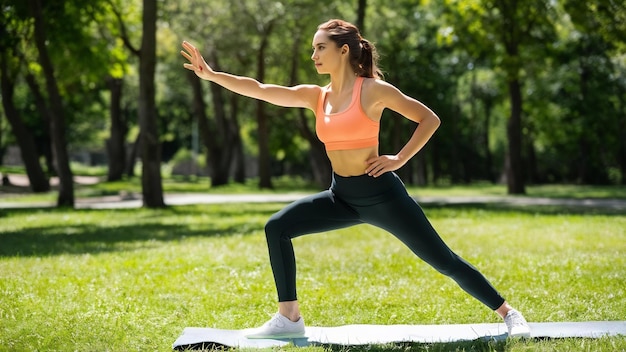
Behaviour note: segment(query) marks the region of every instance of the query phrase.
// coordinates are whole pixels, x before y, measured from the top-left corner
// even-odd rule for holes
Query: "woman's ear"
[[[349,46],[346,44],[344,44],[341,49],[341,53],[342,55],[345,54],[349,53]]]

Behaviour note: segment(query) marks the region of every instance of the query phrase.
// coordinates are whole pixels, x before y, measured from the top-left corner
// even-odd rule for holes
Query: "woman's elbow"
[[[435,114],[433,113],[428,116],[428,119],[430,123],[436,130],[441,124],[441,119]]]

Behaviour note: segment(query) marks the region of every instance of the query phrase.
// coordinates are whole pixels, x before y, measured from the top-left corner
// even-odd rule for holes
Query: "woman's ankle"
[[[299,306],[297,301],[287,301],[283,302],[279,302],[279,310],[278,310],[280,314],[286,317],[290,320],[294,322],[298,321],[300,319],[301,315],[299,310]]]
[[[508,311],[512,310],[514,308],[511,306],[505,301],[499,308],[494,311],[503,318],[507,315]]]

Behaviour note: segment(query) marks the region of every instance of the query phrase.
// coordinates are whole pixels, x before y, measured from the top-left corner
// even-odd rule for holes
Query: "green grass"
[[[44,209],[0,209],[0,351],[171,351],[171,345],[187,325],[236,329],[262,324],[276,309],[275,294],[263,232],[264,222],[284,204],[232,204],[228,205],[190,205],[162,209],[76,210]],[[551,208],[500,209],[494,206],[431,206],[424,209],[449,246],[480,269],[512,304],[522,310],[530,322],[568,321],[624,320],[626,309],[626,216],[601,212],[574,213]],[[500,322],[496,315],[459,289],[453,282],[415,258],[398,240],[374,227],[365,225],[294,239],[298,262],[298,281],[302,312],[309,325],[374,324],[430,324]],[[403,344],[357,348],[333,347],[291,348],[298,351],[380,351],[384,350],[451,351],[626,351],[626,336],[595,339],[565,339],[492,342],[479,341],[451,344]]]
[[[559,198],[592,199],[626,199],[626,186],[604,186],[561,184],[552,184],[548,185],[526,185],[526,195],[516,196],[519,197],[536,197]],[[422,187],[408,186],[411,193],[423,196],[506,196],[507,192],[506,185],[485,183],[474,183],[476,184],[445,186],[432,186]]]

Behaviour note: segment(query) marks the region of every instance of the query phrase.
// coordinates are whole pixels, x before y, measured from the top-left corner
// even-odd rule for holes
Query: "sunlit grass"
[[[186,325],[236,329],[255,326],[263,322],[276,310],[275,294],[263,231],[264,221],[284,204],[235,204],[227,205],[192,205],[157,210],[141,209],[100,210],[0,210],[0,350],[167,351]],[[535,322],[604,320],[623,320],[626,307],[626,216],[612,214],[574,214],[548,209],[501,209],[490,207],[424,207],[428,217],[451,247],[481,270],[508,300]],[[430,324],[499,322],[496,315],[459,289],[453,282],[415,258],[409,250],[389,234],[370,226],[362,226],[294,239],[298,262],[298,280],[302,311],[309,325],[330,326],[345,324]],[[457,344],[371,346],[360,350],[386,350],[471,351],[617,351],[626,349],[626,336],[597,339],[572,339],[489,342],[479,341]],[[324,347],[310,347],[298,351],[323,351]]]
[[[600,186],[584,185],[562,184],[555,184],[551,185],[526,185],[526,194],[517,197],[536,197],[559,198],[573,198],[580,199],[595,198],[600,199],[617,198],[626,199],[626,186]],[[507,190],[506,185],[485,183],[474,183],[476,184],[445,186],[429,186],[423,187],[409,186],[410,193],[423,196],[507,196]]]

